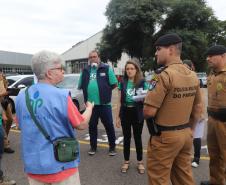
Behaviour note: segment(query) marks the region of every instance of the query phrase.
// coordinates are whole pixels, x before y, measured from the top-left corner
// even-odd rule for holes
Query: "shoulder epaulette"
[[[163,66],[155,70],[155,73],[158,74],[159,74],[167,68],[169,66]]]

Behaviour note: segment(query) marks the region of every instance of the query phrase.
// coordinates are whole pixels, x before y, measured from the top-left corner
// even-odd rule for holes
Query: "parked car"
[[[85,105],[84,101],[83,92],[82,91],[77,89],[78,82],[79,78],[79,74],[66,74],[64,75],[64,79],[61,83],[57,84],[57,87],[66,89],[70,90],[72,99],[74,103],[77,107],[80,112],[84,111],[85,109]],[[9,84],[8,87],[9,99],[12,106],[13,113],[15,113],[15,99],[19,92],[27,87],[32,85],[34,81],[34,75],[18,75],[16,76],[7,76],[6,78]]]
[[[9,99],[12,106],[12,112],[15,113],[15,99],[18,94],[20,91],[22,89],[31,85],[32,85],[34,77],[32,76],[34,75],[18,75],[14,76],[7,76],[6,78],[8,82],[8,88],[7,90],[9,94]]]
[[[16,75],[14,76],[7,76],[6,78],[8,82],[8,87],[11,88],[23,88],[27,86],[32,85],[33,81],[33,75]]]
[[[79,76],[81,75],[77,74],[65,74],[64,76],[64,80],[60,83],[56,85],[56,86],[60,88],[67,89],[71,92],[71,96],[74,103],[77,107],[80,112],[83,112],[85,110],[85,106],[83,93],[82,90],[78,90],[77,86],[78,88]]]
[[[149,71],[151,72],[146,72],[145,75],[145,79],[147,82],[151,82],[152,79],[155,74],[155,71]]]
[[[207,74],[204,72],[198,72],[197,74],[198,78],[200,81],[200,87],[207,87]]]

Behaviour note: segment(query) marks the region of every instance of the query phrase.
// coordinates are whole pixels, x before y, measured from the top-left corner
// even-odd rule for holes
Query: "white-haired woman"
[[[67,90],[56,88],[55,85],[63,80],[64,76],[64,70],[62,66],[62,59],[58,54],[47,51],[41,51],[33,56],[32,61],[32,69],[39,82],[28,88],[28,91],[23,91],[17,96],[16,103],[16,114],[19,126],[21,130],[21,140],[23,159],[25,170],[28,176],[29,184],[34,185],[55,184],[80,185],[80,180],[78,171],[78,167],[80,159],[79,154],[78,154],[76,159],[71,160],[67,162],[60,162],[56,155],[53,145],[54,141],[64,137],[77,139],[73,128],[80,130],[87,128],[87,124],[90,118],[93,106],[90,102],[87,103],[86,111],[82,115],[79,113],[70,96],[70,92]],[[41,126],[47,133],[48,137],[44,136],[40,128],[38,128],[32,116],[32,111]],[[29,104],[30,102],[31,108],[29,109]],[[29,98],[26,93],[26,92],[28,92]]]

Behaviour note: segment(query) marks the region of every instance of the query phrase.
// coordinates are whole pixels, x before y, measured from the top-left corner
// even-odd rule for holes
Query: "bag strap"
[[[40,131],[44,136],[44,137],[52,143],[53,143],[50,138],[50,137],[47,132],[40,124],[36,118],[33,111],[31,104],[29,95],[28,90],[29,89],[28,87],[25,91],[26,105],[29,112],[31,116],[31,117],[36,125]]]

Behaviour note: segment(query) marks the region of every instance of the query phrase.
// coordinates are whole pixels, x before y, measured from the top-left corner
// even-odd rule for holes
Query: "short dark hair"
[[[178,52],[178,55],[180,55],[182,51],[182,42],[175,44],[174,45]]]

